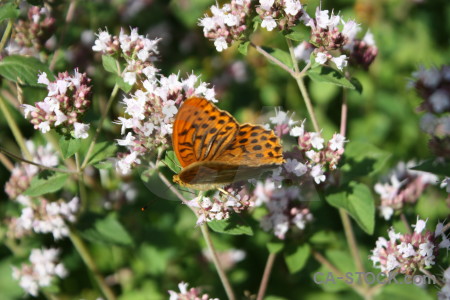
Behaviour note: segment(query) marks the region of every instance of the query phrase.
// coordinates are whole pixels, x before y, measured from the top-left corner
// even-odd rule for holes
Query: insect
[[[265,171],[283,163],[282,147],[279,139],[272,130],[268,130],[259,125],[247,124],[240,124],[227,112],[220,109],[204,98],[193,97],[186,100],[179,109],[174,121],[172,139],[174,151],[183,169],[173,177],[174,182],[186,187],[201,190],[206,190],[219,188],[236,181],[254,177]]]

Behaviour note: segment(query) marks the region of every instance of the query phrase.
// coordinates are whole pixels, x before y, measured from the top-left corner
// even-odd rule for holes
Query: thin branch
[[[0,160],[3,165],[4,165],[7,170],[11,172],[14,168],[14,166],[12,162],[2,153],[0,153]]]
[[[276,257],[276,253],[270,253],[267,260],[263,275],[259,289],[257,297],[257,300],[263,300],[266,290],[270,276],[273,266]]]
[[[236,299],[232,287],[220,262],[218,256],[211,239],[209,232],[208,227],[206,223],[205,223],[200,226],[202,234],[204,238],[212,257],[217,272],[219,276],[226,293],[229,300],[234,300]]]
[[[296,77],[296,81],[299,87],[301,93],[304,99],[309,115],[313,125],[314,129],[316,132],[320,132],[320,128],[317,121],[314,110],[312,105],[311,100],[305,86],[303,78],[298,77],[297,79]]]
[[[277,65],[289,73],[290,73],[291,76],[295,77],[296,75],[296,73],[291,69],[279,60],[271,55],[261,47],[256,45],[252,43],[250,43],[251,46],[255,48],[258,52],[264,56],[269,60]]]
[[[358,248],[354,234],[350,219],[347,213],[344,209],[340,208],[339,207],[339,211],[344,230],[349,247],[354,261],[357,269],[360,272],[365,272],[365,269],[358,251]]]
[[[442,288],[445,284],[434,275],[432,274],[427,270],[423,268],[420,268],[420,271],[424,274],[430,279],[432,279]]]
[[[54,171],[57,172],[72,174],[77,174],[77,172],[75,171],[57,168],[45,166],[37,163],[15,155],[1,147],[0,148],[0,153],[3,153],[8,156],[19,161],[36,166],[41,169]]]
[[[341,108],[341,113],[340,130],[340,134],[345,137],[346,136],[347,118],[348,109],[347,102],[347,89],[344,88],[343,90],[343,94]]]
[[[105,121],[109,111],[116,96],[118,92],[119,88],[118,84],[115,84],[115,85],[108,101],[106,109],[103,112],[95,133],[95,135],[91,142],[88,150],[82,164],[81,165],[81,170],[85,170],[84,169],[89,161],[91,155],[101,131],[103,126],[104,121]]]
[[[91,273],[93,274],[94,278],[107,300],[115,300],[116,298],[111,288],[106,283],[104,279],[99,271],[97,266],[86,245],[76,231],[72,229],[69,234],[69,236],[74,246]]]

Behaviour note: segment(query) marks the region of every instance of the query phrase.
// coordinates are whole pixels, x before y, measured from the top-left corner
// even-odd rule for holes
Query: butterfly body
[[[194,97],[186,100],[180,108],[174,122],[172,139],[174,151],[183,169],[180,173],[174,176],[174,181],[180,185],[200,190],[206,190],[223,186],[236,181],[254,177],[263,171],[283,163],[282,149],[279,139],[273,132],[259,125],[245,124],[240,125],[230,114],[218,108],[206,99]]]

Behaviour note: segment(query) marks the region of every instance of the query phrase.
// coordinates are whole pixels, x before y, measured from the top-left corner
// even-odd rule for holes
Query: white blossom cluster
[[[450,250],[450,241],[443,231],[444,227],[444,223],[438,223],[434,232],[428,231],[424,231],[427,222],[418,218],[412,234],[406,234],[396,233],[392,228],[388,232],[389,240],[383,237],[379,237],[376,243],[376,247],[372,251],[371,259],[375,267],[379,268],[382,272],[387,273],[397,270],[401,273],[411,275],[422,268],[428,268],[435,264],[436,257],[440,248]]]
[[[93,47],[92,46],[93,51],[100,52],[104,54],[119,56],[125,60],[126,66],[122,73],[122,76],[125,82],[132,85],[139,81],[141,76],[152,77],[158,71],[153,66],[153,62],[157,60],[157,56],[159,52],[157,45],[160,39],[150,39],[138,34],[138,29],[134,28],[128,36],[122,28],[119,35],[120,36],[113,36],[107,31],[100,31]]]
[[[38,83],[46,85],[49,94],[42,101],[36,102],[34,106],[26,104],[23,105],[24,113],[25,118],[29,118],[35,129],[40,130],[43,134],[54,128],[67,135],[70,134],[74,137],[84,139],[88,137],[89,124],[85,124],[81,122],[81,118],[90,106],[91,86],[89,86],[90,80],[85,73],[79,73],[76,68],[72,77],[67,72],[59,73],[55,81],[51,82],[47,77],[47,73],[41,73],[38,79]]]
[[[302,4],[297,0],[259,0],[259,5],[256,7],[256,11],[262,21],[261,23],[261,27],[267,29],[265,30],[271,31],[277,27],[281,30],[285,30],[290,28],[298,24],[298,22],[303,16],[305,12],[304,12]]]
[[[217,298],[211,298],[206,294],[202,294],[200,289],[198,288],[192,288],[188,289],[189,284],[184,282],[180,282],[178,285],[179,291],[180,292],[178,292],[171,290],[168,291],[169,295],[170,295],[169,300],[220,300]]]
[[[438,177],[430,173],[412,170],[410,169],[418,164],[413,161],[407,162],[409,163],[400,162],[390,176],[389,180],[385,182],[375,184],[374,188],[376,193],[379,194],[381,199],[379,207],[380,214],[384,217],[385,220],[389,220],[395,212],[401,210],[406,203],[415,203],[422,194],[425,188],[430,184],[435,185],[438,181]]]
[[[13,278],[19,281],[20,286],[27,293],[32,296],[37,297],[40,288],[49,286],[56,277],[63,278],[69,274],[64,266],[59,260],[60,251],[57,249],[51,248],[49,249],[33,249],[29,257],[30,264],[23,264],[21,268],[13,267]]]
[[[438,293],[438,300],[450,300],[450,268],[447,268],[444,272],[443,277],[444,281],[444,285]]]
[[[128,147],[129,152],[120,155],[115,168],[122,174],[129,174],[133,167],[140,164],[142,156],[156,152],[159,147],[166,149],[170,143],[169,141],[172,133],[172,128],[175,116],[184,100],[193,96],[201,96],[213,102],[216,102],[214,89],[208,87],[208,84],[200,81],[198,77],[192,74],[185,79],[180,79],[178,75],[172,74],[167,77],[154,73],[145,74],[146,78],[142,83],[142,87],[123,99],[125,107],[125,112],[128,117],[120,117],[117,123],[122,126],[122,134],[125,136],[117,141],[120,146]]]
[[[79,201],[78,197],[74,197],[71,201],[67,202],[61,200],[51,202],[45,199],[41,199],[38,206],[31,204],[23,208],[22,209],[20,217],[10,219],[9,234],[16,238],[20,238],[32,232],[42,234],[51,233],[55,240],[61,239],[69,235],[68,223],[72,223],[76,221],[76,215],[79,209]]]

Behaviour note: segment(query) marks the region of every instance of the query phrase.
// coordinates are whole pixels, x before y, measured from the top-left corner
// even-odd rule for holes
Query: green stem
[[[77,171],[79,173],[78,182],[79,191],[80,199],[81,204],[80,211],[84,211],[87,206],[87,196],[85,187],[84,182],[84,175],[80,168],[80,162],[79,155],[77,152],[75,155],[75,159]]]
[[[229,300],[234,300],[236,299],[231,285],[219,260],[218,256],[211,239],[209,232],[208,227],[206,223],[205,223],[200,226],[201,227],[201,231],[210,252],[216,269],[226,293]]]
[[[259,46],[256,45],[252,43],[249,44],[253,47],[261,54],[269,60],[283,69],[288,72],[291,76],[295,77],[296,73],[291,69],[279,60],[271,55],[269,53]]]
[[[81,170],[84,170],[88,162],[96,143],[102,129],[103,124],[106,118],[114,100],[119,90],[119,87],[116,83],[108,101],[107,104],[106,108],[102,114],[102,115],[96,130],[95,135],[91,142],[85,157],[82,164],[81,165]]]
[[[15,139],[26,158],[27,159],[31,161],[33,158],[31,154],[25,144],[25,140],[20,131],[17,125],[8,108],[5,103],[3,98],[0,95],[0,109],[2,112],[15,138]]]
[[[300,73],[298,66],[297,61],[295,57],[294,50],[291,40],[286,38],[293,65],[294,65],[295,73],[293,76],[296,81],[306,105],[311,121],[316,132],[320,132],[320,128],[318,124],[312,104],[311,100],[308,93],[304,83],[304,74],[308,69],[310,65],[309,63]]]
[[[1,53],[7,41],[12,30],[13,22],[11,19],[9,19],[7,25],[7,26],[0,42],[0,51]]]
[[[263,300],[266,290],[270,276],[273,266],[276,257],[276,253],[270,253],[267,260],[260,286],[258,291],[257,300]]]
[[[340,208],[339,207],[339,211],[344,230],[349,247],[358,272],[365,272],[363,264],[360,256],[358,252],[358,248],[352,227],[350,219],[347,213],[344,209]]]
[[[107,285],[105,281],[101,275],[96,264],[94,260],[90,254],[86,245],[79,235],[73,230],[70,231],[70,238],[74,246],[91,273],[92,273],[97,283],[107,300],[115,300],[116,298],[111,288]]]

